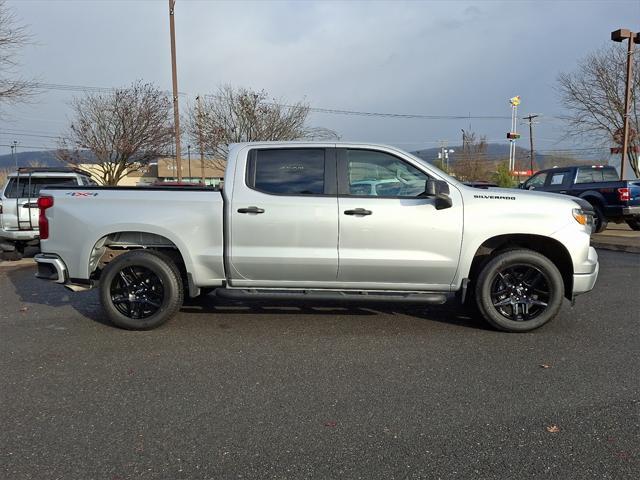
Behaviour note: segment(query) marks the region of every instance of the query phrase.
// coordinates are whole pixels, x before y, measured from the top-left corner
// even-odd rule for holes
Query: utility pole
[[[174,125],[175,139],[175,143],[176,165],[178,182],[182,182],[181,159],[180,128],[178,100],[178,87],[177,76],[176,53],[175,28],[174,18],[175,0],[169,0],[169,17],[170,27],[171,49],[172,74],[173,94]]]
[[[632,73],[634,46],[635,43],[640,43],[640,33],[637,34],[626,29],[619,29],[611,33],[611,39],[617,42],[621,42],[626,39],[628,40],[626,77],[625,98],[623,120],[623,133],[621,159],[620,179],[623,180],[625,175],[625,165],[629,147],[629,124],[631,91]]]
[[[190,155],[191,146],[189,145],[187,146],[188,154],[188,168],[189,178],[189,182],[191,182],[192,175],[191,172],[191,153]]]
[[[206,186],[205,172],[204,149],[204,144],[202,130],[202,104],[201,97],[199,94],[196,98],[197,104],[197,110],[198,134],[199,146],[201,165],[201,174],[202,182],[203,186]]]
[[[528,120],[529,129],[530,133],[530,165],[531,175],[533,175],[534,169],[534,151],[533,128],[533,123],[534,125],[533,119],[537,118],[539,115],[535,114],[531,114],[522,118],[525,120]]]
[[[11,152],[15,165],[16,169],[18,169],[18,163],[17,150],[17,146],[18,142],[14,140],[11,146]]]

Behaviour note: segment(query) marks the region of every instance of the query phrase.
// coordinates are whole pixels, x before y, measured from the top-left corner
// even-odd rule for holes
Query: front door
[[[371,289],[379,288],[429,290],[448,290],[456,272],[462,241],[463,209],[461,197],[456,188],[451,188],[452,208],[435,210],[434,199],[422,196],[428,176],[418,165],[387,152],[356,148],[338,150],[339,258],[338,280],[354,288]]]
[[[335,149],[313,148],[266,148],[249,150],[246,162],[240,162],[236,174],[231,202],[231,208],[227,210],[231,236],[228,240],[230,264],[231,286],[298,287],[309,285],[319,286],[336,281],[338,265],[338,218],[335,171],[336,167]]]

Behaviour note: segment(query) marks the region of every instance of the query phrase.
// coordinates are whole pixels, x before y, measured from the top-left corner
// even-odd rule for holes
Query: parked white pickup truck
[[[38,228],[38,215],[37,200],[41,189],[48,185],[63,185],[67,186],[86,185],[96,185],[87,172],[78,169],[63,167],[21,167],[9,175],[6,182],[0,191],[0,252],[15,252],[14,258],[21,256],[27,246],[33,246],[38,244],[39,235]]]
[[[179,311],[185,294],[194,297],[214,290],[217,296],[236,299],[287,299],[443,303],[451,296],[463,302],[473,299],[484,318],[499,330],[522,332],[539,327],[557,315],[564,297],[570,299],[593,288],[599,269],[596,251],[589,246],[594,213],[587,202],[559,195],[508,189],[478,189],[464,185],[415,156],[388,146],[342,143],[267,143],[234,144],[229,151],[223,190],[161,187],[153,188],[125,187],[48,187],[39,197],[41,248],[37,277],[65,284],[75,290],[98,286],[102,304],[113,324],[128,329],[150,329],[162,324]]]

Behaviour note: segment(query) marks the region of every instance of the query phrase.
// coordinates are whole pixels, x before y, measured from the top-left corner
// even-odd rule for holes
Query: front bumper
[[[38,270],[36,274],[36,278],[52,281],[63,284],[68,281],[68,272],[66,266],[59,256],[52,254],[41,254],[36,254],[34,258],[37,264]]]
[[[0,229],[0,237],[12,241],[29,241],[39,239],[39,231],[35,230],[8,230]]]
[[[581,268],[583,272],[573,274],[573,288],[572,292],[573,296],[588,292],[592,290],[596,282],[599,271],[599,264],[597,252],[593,247],[589,247],[589,249],[587,261],[582,263]]]

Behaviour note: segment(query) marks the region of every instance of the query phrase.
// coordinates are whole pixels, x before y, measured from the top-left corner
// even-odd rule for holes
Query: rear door
[[[336,167],[335,149],[305,147],[301,148],[257,148],[249,150],[246,163],[241,160],[237,164],[227,216],[229,237],[227,241],[230,279],[232,286],[297,287],[307,284],[320,287],[336,281],[338,266],[338,235]]]
[[[455,188],[451,188],[452,208],[435,210],[434,198],[424,198],[425,184],[429,175],[407,160],[383,151],[355,148],[338,150],[339,228],[339,269],[338,280],[352,288],[372,289],[447,290],[456,273],[462,240],[463,209],[461,196]],[[361,189],[363,182],[373,185],[371,189]]]

